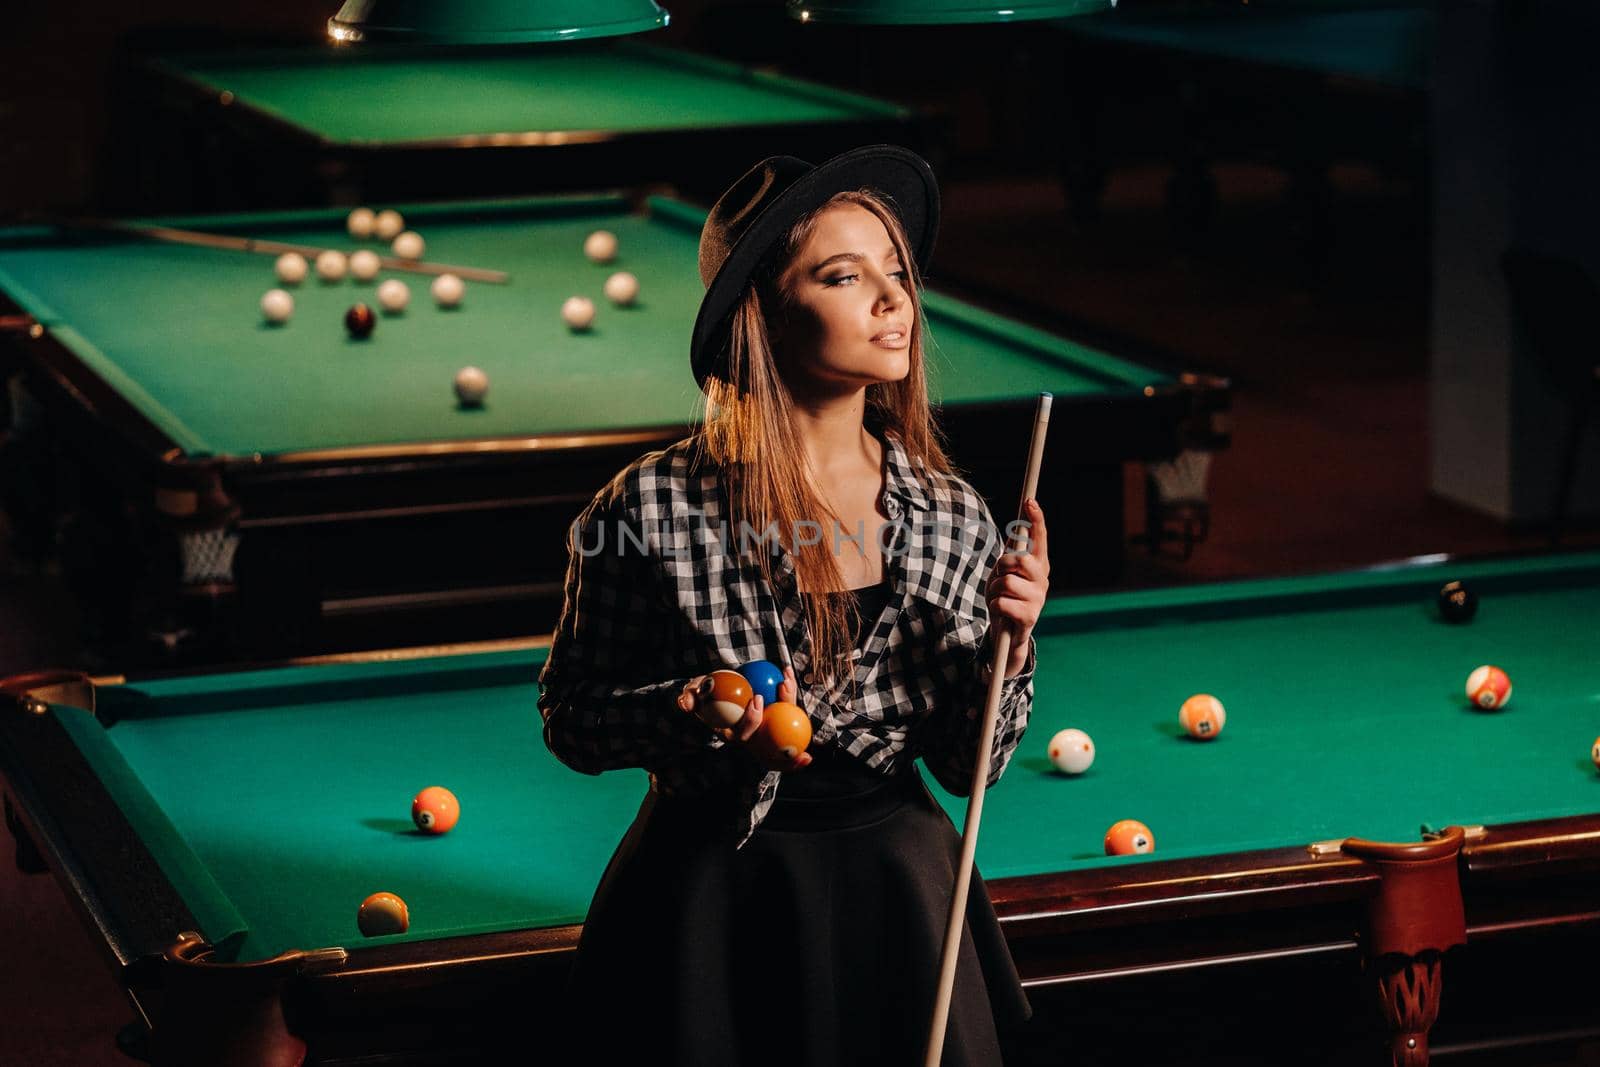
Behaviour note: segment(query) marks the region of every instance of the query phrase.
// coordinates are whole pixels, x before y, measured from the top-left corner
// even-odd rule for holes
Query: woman
[[[969,793],[992,655],[991,620],[1012,633],[990,775],[997,781],[1027,724],[1032,694],[1033,628],[1045,600],[1049,572],[1042,512],[1028,502],[1029,550],[1008,556],[981,497],[955,475],[938,442],[926,391],[917,266],[930,252],[937,226],[938,190],[928,165],[909,151],[883,146],[855,150],[815,167],[787,156],[762,161],[718,199],[701,236],[700,270],[707,287],[691,343],[691,367],[708,400],[701,432],[624,468],[575,523],[564,610],[541,680],[546,743],[561,760],[585,774],[638,765],[650,770],[651,789],[595,892],[570,986],[587,1051],[698,1065],[911,1063],[925,1040],[960,840],[913,766],[918,756],[948,791]],[[999,1026],[1026,1019],[1029,1008],[981,881],[974,878],[945,1049],[946,1065],[999,1063]],[[730,730],[702,722],[707,673],[764,658],[784,666],[779,698],[802,705],[815,731],[809,750],[785,761],[747,744],[762,720],[759,694]]]

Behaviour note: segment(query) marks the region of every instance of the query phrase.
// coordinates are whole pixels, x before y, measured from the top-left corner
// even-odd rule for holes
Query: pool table
[[[859,145],[892,141],[938,158],[942,138],[934,115],[781,74],[641,41],[612,39],[515,46],[243,46],[162,52],[129,58],[122,105],[127,115],[115,125],[126,141],[130,187],[139,190],[138,212],[232,210],[581,191],[663,183],[706,203],[755,161],[779,152],[818,160]]]
[[[1039,624],[1034,717],[1021,749],[987,801],[977,858],[1036,1011],[1014,1063],[1367,1062],[1426,1063],[1431,1037],[1439,1055],[1596,1030],[1600,1015],[1585,983],[1561,983],[1556,955],[1592,952],[1600,922],[1600,782],[1589,751],[1600,728],[1600,552],[1479,561],[1415,562],[1355,572],[1052,600]],[[556,990],[605,862],[647,787],[643,771],[581,776],[559,765],[541,744],[534,678],[545,651],[539,642],[338,657],[235,671],[101,679],[66,673],[23,674],[0,682],[0,773],[21,859],[54,870],[155,1029],[154,1045],[179,1062],[205,1062],[217,1042],[246,1033],[259,1062],[291,1063],[306,1044],[314,1062],[445,1059],[561,1033]],[[440,839],[411,831],[408,800],[426,784],[447,784],[461,799],[461,824]],[[363,940],[355,928],[356,904],[378,889],[399,893],[410,905],[409,933]],[[1051,734],[1070,725],[1088,730],[1098,745],[1094,766],[1078,778],[1056,774],[1044,753]],[[1214,741],[1191,741],[1177,725],[1177,706],[1196,690],[1218,695],[1230,714]],[[1515,694],[1501,712],[1477,712],[1462,693],[1466,674],[1483,661],[1508,670]],[[1434,592],[1449,578],[1466,580],[1482,598],[1476,620],[1457,626],[1437,617]],[[1140,818],[1155,836],[1151,855],[1103,856],[1102,834],[1118,818]],[[927,781],[959,827],[963,804]]]
[[[436,308],[425,275],[385,271],[410,283],[414,296],[404,316],[382,316],[369,340],[351,340],[341,322],[353,302],[375,303],[373,283],[301,284],[291,320],[273,327],[256,310],[261,293],[277,284],[272,257],[50,226],[0,230],[0,342],[8,338],[22,381],[6,464],[13,478],[37,470],[40,484],[11,498],[37,502],[55,492],[62,506],[23,518],[56,539],[88,596],[125,606],[102,611],[104,633],[162,633],[163,640],[247,658],[509,636],[551,630],[559,607],[567,527],[606,479],[639,454],[681,438],[700,418],[686,348],[701,295],[696,249],[704,212],[672,198],[604,195],[406,207],[406,219],[427,238],[427,260],[509,272],[506,284],[471,283],[459,309]],[[1124,556],[1122,465],[1226,443],[1227,382],[1127,359],[1055,336],[934,291],[927,298],[930,379],[954,456],[999,511],[1015,508],[1033,404],[1040,389],[1055,393],[1057,410],[1040,498],[1064,509],[1058,586],[1110,581]],[[186,230],[348,249],[342,211],[169,219]],[[485,369],[492,383],[482,408],[458,407],[451,381],[468,363]],[[612,270],[636,273],[643,289],[633,308],[613,308],[600,292]],[[587,233],[604,227],[619,235],[621,252],[613,265],[592,264],[580,253]],[[594,328],[575,334],[560,319],[561,302],[579,292],[600,308]]]
[[[1064,50],[1064,107],[1059,111],[1063,178],[1074,213],[1085,220],[1095,217],[1108,172],[1113,166],[1152,162],[1172,166],[1167,206],[1186,233],[1202,232],[1217,209],[1216,164],[1243,162],[1265,164],[1286,173],[1295,235],[1315,259],[1334,237],[1330,230],[1331,168],[1354,160],[1375,166],[1386,174],[1420,178],[1425,163],[1424,112],[1432,52],[1433,7],[1419,2],[1332,3],[1191,5],[1178,13],[1128,9],[1051,23]]]

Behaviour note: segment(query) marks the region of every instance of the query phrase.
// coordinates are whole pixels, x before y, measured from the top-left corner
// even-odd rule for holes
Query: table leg
[[[1396,958],[1380,965],[1378,979],[1381,1006],[1391,1034],[1392,1067],[1424,1067],[1429,1061],[1428,1035],[1437,1018],[1442,991],[1441,952],[1428,952],[1417,958]]]
[[[1396,1067],[1426,1067],[1429,1059],[1428,1034],[1437,1017],[1442,993],[1441,959],[1446,950],[1465,943],[1465,917],[1457,863],[1466,835],[1461,827],[1452,827],[1419,844],[1390,844],[1350,839],[1342,843],[1342,851],[1375,864],[1381,877],[1379,892],[1369,901],[1364,946],[1368,966],[1377,974],[1382,1007],[1390,1031],[1392,1062]]]

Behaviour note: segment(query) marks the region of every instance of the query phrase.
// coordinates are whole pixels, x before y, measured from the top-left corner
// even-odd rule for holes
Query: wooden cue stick
[[[925,1067],[938,1067],[941,1059],[972,872],[1004,678],[1005,665],[1010,653],[1011,637],[1009,629],[1002,629],[997,636],[994,647],[983,722],[978,747],[971,794],[966,812],[962,850],[951,902],[941,954],[940,978],[930,1024],[924,1060]],[[1022,504],[1035,495],[1053,395],[1043,391],[1038,399],[1024,482],[1018,513],[1023,514]]]
[[[273,256],[295,251],[313,260],[325,247],[200,232],[168,227],[144,226],[112,221],[79,222],[68,224],[76,228],[104,230],[169,242]],[[507,272],[478,268],[402,259],[390,256],[380,256],[381,269],[432,275],[452,273],[466,280],[503,284],[510,278]]]

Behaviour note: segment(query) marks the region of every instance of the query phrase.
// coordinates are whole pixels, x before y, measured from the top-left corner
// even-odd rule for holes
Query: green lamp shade
[[[1118,0],[1020,0],[1013,4],[983,3],[978,0],[786,0],[789,16],[799,21],[875,25],[982,23],[1041,20],[1103,12],[1114,8]]]
[[[554,41],[623,35],[665,27],[670,15],[651,0],[412,0],[347,0],[328,24],[329,37],[338,44],[387,41],[442,44],[507,44]]]

